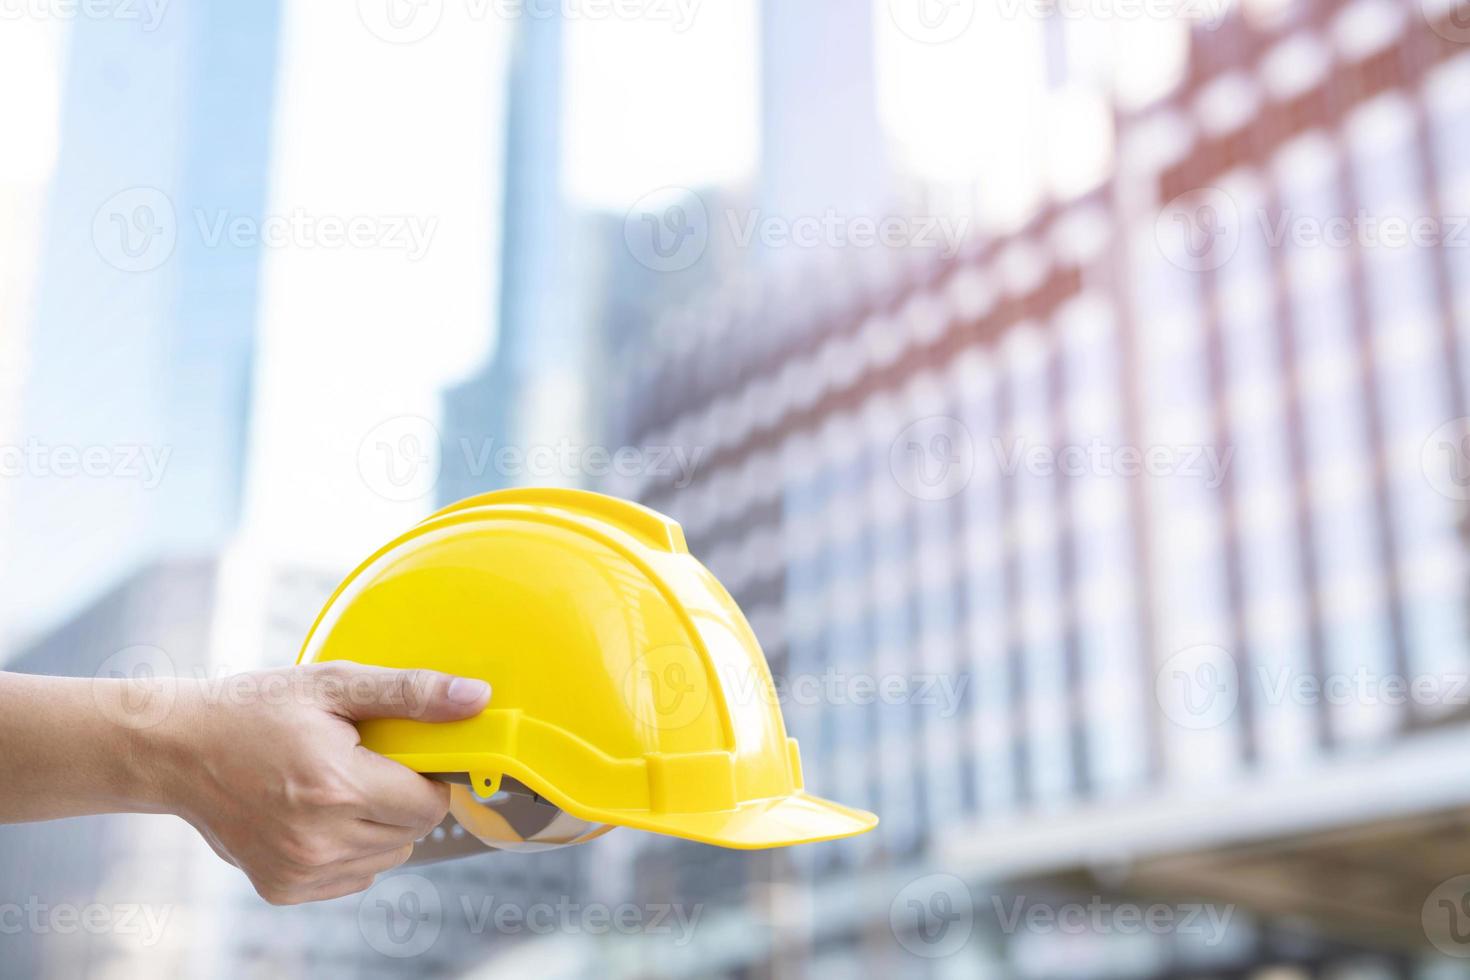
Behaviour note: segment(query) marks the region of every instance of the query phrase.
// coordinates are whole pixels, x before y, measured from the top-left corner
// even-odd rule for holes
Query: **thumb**
[[[467,719],[481,713],[490,699],[490,685],[484,680],[457,676],[425,669],[394,669],[340,662],[323,665],[316,695],[327,708],[345,719],[356,721],[383,718],[404,718],[432,722],[445,722]]]

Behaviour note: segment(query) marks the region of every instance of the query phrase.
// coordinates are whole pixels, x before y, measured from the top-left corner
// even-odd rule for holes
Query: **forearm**
[[[174,768],[176,715],[189,691],[185,680],[164,690],[140,691],[125,680],[52,677],[0,672],[0,813],[0,823],[40,820],[87,814],[118,812],[167,812],[171,810],[170,771]]]
[[[407,718],[426,723],[460,722],[480,714],[492,693],[484,681],[427,671],[402,671],[341,661],[237,675],[237,683],[216,688],[196,678],[68,679],[0,672],[0,824],[109,812],[168,812],[187,820],[222,858],[240,868],[269,902],[283,904],[330,899],[367,889],[376,875],[401,865],[412,853],[413,845],[440,824],[448,811],[449,787],[362,748],[355,722],[383,718]]]

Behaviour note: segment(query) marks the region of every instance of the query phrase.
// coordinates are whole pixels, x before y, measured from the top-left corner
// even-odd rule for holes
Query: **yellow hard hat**
[[[494,492],[470,498],[435,513],[370,556],[335,590],[305,641],[299,663],[345,660],[394,668],[427,668],[488,681],[494,690],[490,706],[473,719],[442,724],[392,718],[359,723],[364,746],[418,771],[457,778],[483,800],[512,785],[569,814],[583,840],[600,824],[625,826],[733,848],[760,848],[834,839],[868,831],[877,816],[806,794],[795,740],[788,738],[764,655],[742,612],[721,584],[689,553],[679,524],[653,510],[608,496],[578,490],[532,488]]]

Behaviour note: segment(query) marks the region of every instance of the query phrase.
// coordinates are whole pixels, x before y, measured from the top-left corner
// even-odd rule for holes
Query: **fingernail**
[[[452,680],[447,689],[446,695],[449,701],[459,704],[474,704],[488,697],[490,690],[488,683],[483,680],[459,677]]]

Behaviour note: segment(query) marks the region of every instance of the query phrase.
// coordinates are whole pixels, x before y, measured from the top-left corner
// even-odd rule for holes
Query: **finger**
[[[420,832],[420,828],[378,822],[373,820],[361,819],[346,837],[347,844],[362,853],[372,853],[395,848],[421,840],[426,834]]]
[[[461,677],[435,671],[415,669],[403,670],[335,661],[314,667],[317,693],[326,706],[342,717],[355,721],[382,718],[407,718],[431,722],[457,721],[473,717],[485,708],[491,694],[489,684],[482,679]]]
[[[410,829],[422,836],[443,820],[448,811],[450,793],[448,785],[429,778],[360,746],[354,748],[353,763],[354,778],[364,802],[358,815],[364,819]]]
[[[360,879],[365,877],[370,879],[378,874],[397,868],[403,864],[412,856],[413,844],[409,843],[386,850],[347,860],[325,869],[318,886]]]
[[[338,881],[316,887],[305,892],[299,899],[295,900],[292,904],[332,900],[365,891],[373,885],[374,877],[362,877],[354,879]]]
[[[343,866],[344,877],[353,878],[360,876],[374,876],[400,867],[411,858],[414,848],[413,842],[348,863]]]
[[[387,850],[348,860],[322,869],[322,873],[316,881],[302,888],[307,895],[323,894],[327,897],[339,897],[344,894],[350,894],[371,886],[377,875],[401,867],[413,854],[413,844],[407,844]],[[307,896],[303,901],[314,901],[322,899]]]

